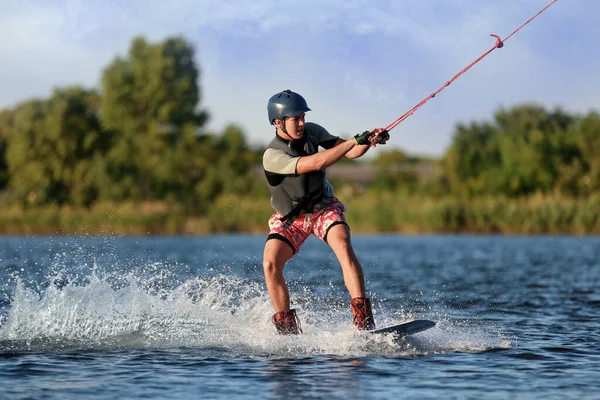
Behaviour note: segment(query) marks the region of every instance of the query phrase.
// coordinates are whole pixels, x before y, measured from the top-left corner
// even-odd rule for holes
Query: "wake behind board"
[[[428,320],[415,320],[410,322],[379,329],[373,330],[368,332],[372,334],[393,334],[400,337],[411,335],[422,332],[431,328],[435,326],[435,322]]]

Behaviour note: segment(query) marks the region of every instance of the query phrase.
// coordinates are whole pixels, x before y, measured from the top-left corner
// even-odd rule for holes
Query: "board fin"
[[[392,326],[369,331],[367,332],[374,334],[394,334],[399,336],[403,336],[412,335],[417,333],[422,332],[435,326],[435,322],[428,320],[415,320],[410,322]]]

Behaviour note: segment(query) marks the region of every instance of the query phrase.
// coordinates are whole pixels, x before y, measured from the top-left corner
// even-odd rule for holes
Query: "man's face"
[[[299,139],[303,136],[305,121],[305,114],[303,113],[299,115],[294,117],[285,117],[283,123],[287,132],[288,136],[292,139]]]

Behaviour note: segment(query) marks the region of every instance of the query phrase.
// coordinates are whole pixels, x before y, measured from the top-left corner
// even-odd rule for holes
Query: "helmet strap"
[[[290,138],[290,140],[292,139],[290,135],[288,133],[285,126],[285,121],[282,117],[282,119],[280,119],[281,123],[281,127],[280,130]]]

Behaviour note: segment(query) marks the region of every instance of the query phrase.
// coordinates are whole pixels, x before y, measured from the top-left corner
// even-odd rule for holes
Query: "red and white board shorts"
[[[273,214],[269,220],[269,224],[270,232],[267,240],[272,239],[281,239],[288,243],[292,248],[295,254],[308,237],[313,234],[320,239],[326,242],[326,236],[330,228],[338,224],[347,224],[343,213],[347,208],[334,196],[332,202],[320,210],[310,213],[304,213],[298,216],[291,225],[281,221],[282,215],[278,213]]]

